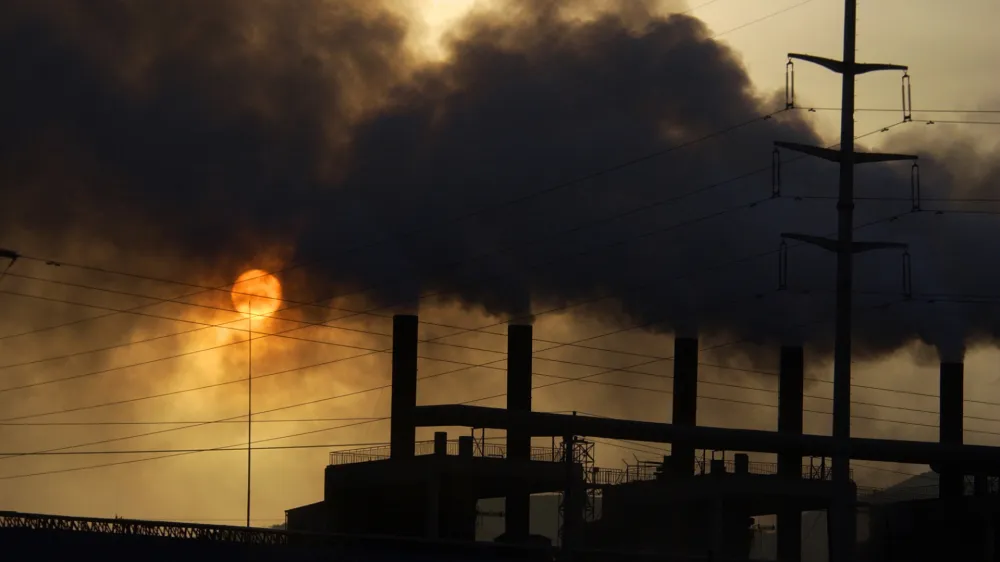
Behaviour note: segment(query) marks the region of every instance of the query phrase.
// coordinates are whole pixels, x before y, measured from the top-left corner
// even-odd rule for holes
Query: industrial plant
[[[256,316],[269,316],[285,309],[282,305],[295,302],[294,307],[308,311],[326,307],[323,303],[340,303],[339,297],[300,302],[285,300],[274,270],[248,269],[236,282],[265,278],[271,285],[263,296],[240,291],[187,284],[201,292],[231,291],[236,312],[242,315],[238,327],[138,312],[144,305],[126,309],[105,307],[111,314],[34,329],[1,338],[12,338],[81,323],[121,312],[201,326],[184,332],[156,336],[129,343],[0,365],[0,369],[28,366],[116,349],[211,328],[227,327],[231,342],[123,366],[114,366],[58,379],[27,374],[24,381],[0,388],[0,392],[19,391],[166,360],[232,345],[246,345],[246,377],[182,390],[165,391],[156,395],[118,399],[98,404],[4,418],[2,422],[72,413],[246,382],[246,413],[220,420],[181,422],[173,421],[105,421],[92,423],[157,424],[183,427],[34,451],[5,452],[0,458],[28,457],[33,455],[161,454],[158,456],[111,463],[41,471],[2,476],[8,480],[126,464],[193,453],[246,451],[246,526],[200,524],[139,519],[74,517],[0,510],[0,543],[5,549],[4,560],[55,560],[91,555],[106,562],[143,561],[253,560],[253,561],[330,560],[332,561],[422,560],[421,561],[750,562],[751,560],[776,560],[780,562],[1000,562],[1000,447],[965,443],[965,363],[944,352],[941,346],[937,394],[921,394],[938,400],[937,411],[914,410],[938,416],[937,441],[857,437],[852,433],[852,387],[858,384],[852,379],[852,363],[865,354],[856,349],[852,352],[853,343],[863,343],[852,331],[856,325],[854,295],[864,293],[854,287],[854,255],[882,250],[899,250],[903,256],[903,300],[914,299],[908,244],[897,241],[855,241],[855,232],[864,226],[893,221],[900,215],[892,215],[863,225],[855,225],[855,165],[905,162],[909,167],[912,198],[868,198],[887,202],[902,200],[912,205],[912,213],[929,209],[920,209],[920,167],[915,163],[917,155],[855,150],[855,141],[867,135],[856,135],[854,113],[865,110],[855,107],[855,78],[870,72],[897,71],[902,73],[902,121],[897,124],[914,122],[908,66],[856,61],[857,0],[845,0],[843,57],[840,60],[789,52],[785,80],[785,108],[651,154],[663,154],[734,131],[752,123],[770,120],[780,113],[796,109],[794,61],[809,62],[841,76],[841,103],[835,109],[841,113],[840,143],[835,149],[773,139],[770,197],[688,220],[687,210],[677,214],[686,220],[659,230],[665,231],[721,216],[737,209],[752,209],[762,202],[781,199],[782,151],[797,152],[797,158],[815,158],[836,164],[839,169],[837,197],[811,194],[793,195],[787,199],[836,199],[836,230],[834,238],[784,231],[773,240],[778,252],[761,252],[742,257],[728,263],[737,264],[751,258],[778,254],[778,292],[787,290],[789,241],[836,254],[835,296],[832,345],[823,349],[823,357],[802,343],[779,345],[789,341],[807,341],[815,345],[819,336],[797,332],[797,325],[757,336],[750,324],[742,328],[737,342],[773,342],[773,348],[760,348],[771,354],[778,366],[776,430],[712,427],[704,424],[707,416],[699,416],[699,397],[723,399],[699,395],[699,386],[709,381],[700,378],[701,355],[709,350],[698,341],[727,331],[725,326],[699,332],[691,326],[699,326],[695,304],[691,305],[690,326],[674,317],[666,318],[650,311],[642,324],[619,331],[666,326],[675,337],[672,357],[648,356],[652,362],[673,361],[672,388],[662,393],[671,395],[661,403],[655,404],[662,414],[655,419],[669,420],[655,423],[625,417],[603,417],[582,412],[539,412],[533,403],[534,343],[544,341],[536,338],[530,319],[535,295],[529,285],[515,289],[518,305],[507,303],[502,310],[487,305],[503,285],[486,285],[474,289],[458,284],[467,282],[465,271],[421,285],[420,269],[444,269],[479,260],[490,253],[460,256],[454,248],[437,245],[447,238],[478,249],[480,245],[497,255],[506,254],[510,248],[501,236],[493,240],[491,223],[483,221],[486,243],[464,239],[465,231],[435,235],[427,245],[427,252],[462,258],[452,263],[417,266],[405,243],[391,251],[392,257],[358,257],[356,267],[366,274],[345,274],[342,283],[353,288],[369,275],[388,286],[402,278],[413,283],[371,298],[370,302],[381,306],[320,322],[309,322],[311,311],[290,319],[274,317],[274,324],[295,326],[284,330],[258,332],[253,328]],[[256,422],[313,423],[316,418],[254,420],[255,415],[321,403],[323,399],[266,409],[254,403],[254,379],[324,366],[341,360],[391,353],[391,365],[374,366],[379,375],[389,370],[390,385],[334,397],[343,397],[391,388],[389,444],[354,448],[372,443],[302,445],[326,454],[329,451],[329,461],[323,466],[317,460],[314,475],[317,483],[322,479],[322,497],[314,497],[312,504],[293,505],[310,497],[304,494],[299,500],[288,499],[283,488],[280,497],[282,510],[288,504],[283,525],[252,527],[252,455],[256,450],[253,444],[339,429],[347,425],[278,437],[253,440]],[[437,342],[434,339],[421,340],[418,333],[421,322],[416,314],[394,314],[403,311],[422,310],[413,300],[385,304],[396,290],[417,302],[427,296],[454,299],[460,306],[479,307],[495,319],[503,319],[493,326],[506,325],[506,334],[491,333],[494,336],[506,336],[506,367],[495,367],[505,373],[506,393],[491,398],[507,397],[505,408],[470,405],[470,403],[418,405],[417,384],[418,384],[418,359],[437,359],[418,356],[418,345]],[[364,221],[372,236],[384,226],[392,235],[383,240],[394,244],[414,233],[395,230],[401,218],[418,217],[417,223],[459,222],[485,211],[477,202],[475,210],[449,218],[423,216],[415,201],[435,202],[436,205],[448,198],[437,190],[397,196],[390,190],[378,191],[396,181],[396,176],[382,174],[390,168],[405,175],[421,171],[447,169],[448,164],[464,159],[479,165],[478,156],[450,154],[424,161],[416,157],[411,160],[406,148],[398,148],[380,135],[417,127],[417,123],[432,123],[434,142],[419,140],[419,150],[432,154],[431,148],[425,148],[448,136],[437,129],[439,122],[455,119],[462,130],[480,128],[479,115],[465,109],[476,96],[467,93],[449,93],[459,109],[449,107],[444,101],[418,104],[427,110],[426,117],[416,118],[404,112],[392,115],[384,124],[361,130],[357,137],[374,140],[378,153],[390,154],[390,165],[383,165],[381,160],[366,160],[362,151],[357,166],[366,173],[355,179],[357,185],[373,186],[373,199],[398,199],[386,215],[367,209],[371,217],[358,210],[367,208],[364,201],[335,201],[343,207],[345,217],[324,214],[332,204],[325,198],[313,206],[323,210],[321,236],[308,244],[314,248],[325,248],[336,237],[326,230],[326,223]],[[245,442],[206,449],[69,451],[70,449],[226,422],[246,427]],[[256,351],[252,342],[265,337],[364,350],[363,354],[326,360],[324,363],[273,371],[269,375],[254,374]],[[268,203],[253,206],[269,207],[279,200],[306,201],[299,192],[284,187],[297,181],[309,186],[308,191],[340,193],[341,189],[318,189],[319,184],[300,171],[313,165],[295,159],[287,166],[266,167],[268,174],[248,173],[227,178],[223,172],[232,165],[217,163],[207,154],[197,156],[210,163],[211,185],[222,185],[226,191],[256,175],[266,175],[267,187],[280,186]],[[894,486],[885,490],[862,486],[855,480],[851,462],[899,463],[930,466],[930,472],[919,476],[935,482],[921,492]],[[391,350],[385,344],[373,349],[330,339],[314,340],[285,334],[306,326],[348,330],[348,328],[331,324],[351,316],[380,317],[388,323],[391,320],[391,333],[353,330],[366,336],[392,338]],[[546,296],[561,303],[573,301],[573,306],[617,298],[622,308],[612,312],[633,318],[646,314],[648,302],[629,293],[635,289],[626,283],[612,285],[612,290],[606,292],[599,277],[586,291],[552,289]],[[239,116],[219,128],[226,132],[221,134],[188,135],[175,142],[164,142],[170,163],[149,167],[159,176],[176,168],[187,173],[182,166],[175,166],[174,154],[180,147],[201,146],[191,139],[210,139],[206,143],[238,140],[237,145],[254,136],[237,130],[235,123],[280,122],[280,112],[259,119]],[[656,460],[623,461],[622,466],[601,466],[604,456],[598,454],[603,439],[657,448]],[[25,275],[18,271],[8,273],[15,261],[31,261],[48,268],[79,268],[104,275],[117,273],[97,266],[83,266],[23,254],[0,248],[0,258],[8,261],[0,276],[57,284],[49,280]],[[832,401],[832,422],[829,436],[805,432],[805,398],[822,398]],[[329,156],[328,146],[320,149],[294,143],[274,146],[270,140],[242,159],[255,160],[264,152],[321,154],[323,175],[338,176],[341,172],[331,173],[326,168],[347,164]],[[832,360],[832,377],[824,381],[832,386],[832,397],[806,396],[806,364],[816,365],[820,360]],[[689,39],[667,25],[673,20],[664,20],[661,31],[663,44],[687,41],[698,43],[698,49],[712,43],[717,36],[708,36],[700,24]],[[980,314],[981,328],[954,337],[964,343],[976,340],[996,342],[996,318]],[[338,145],[351,135],[325,132],[322,135],[302,124],[313,121],[338,121],[329,115],[296,115],[295,123],[287,129],[304,128],[310,137],[329,137]],[[875,348],[865,349],[873,357],[925,336],[917,329],[897,333]],[[119,296],[152,299],[158,303],[197,307],[230,314],[229,308],[182,302],[186,296],[159,298],[140,293],[111,290]],[[422,81],[416,90],[448,89],[444,85],[466,81],[465,70],[460,75],[462,78],[438,79],[415,71]],[[319,72],[328,62],[325,57],[304,56],[294,48],[296,66],[302,66],[303,72]],[[509,55],[485,57],[490,72],[494,66],[516,66],[531,56]],[[590,226],[635,220],[637,224],[644,221],[634,216],[642,207],[631,208],[611,218],[598,218]],[[142,146],[139,168],[146,167],[153,149],[134,140],[116,142],[112,152],[122,152],[128,145]],[[679,73],[740,74],[686,61]],[[634,262],[621,262],[640,271],[659,259],[659,254],[637,251]],[[652,157],[639,157],[582,177],[589,181]],[[384,98],[394,100],[412,95],[406,87],[391,95],[366,92],[343,99]],[[821,138],[802,124],[782,130],[789,138]],[[638,200],[647,209],[707,190],[708,186],[658,201]],[[301,79],[302,88],[309,91],[302,99],[323,98],[331,93]],[[247,107],[268,108],[268,112],[301,102],[264,103],[263,99],[243,104]],[[556,187],[519,195],[507,202],[526,200],[540,194],[551,193],[575,182],[558,183]],[[293,231],[308,222],[298,214],[303,202],[294,206],[295,211],[285,223]],[[542,223],[550,216],[564,211],[558,205],[525,219]],[[45,143],[45,168],[59,168],[48,163],[62,142]],[[178,74],[187,63],[157,61],[157,66]],[[735,182],[767,170],[767,167],[735,176],[709,187]],[[626,39],[632,33],[631,28],[619,38],[622,45],[628,45],[626,60],[631,61],[636,49]],[[197,226],[172,224],[168,230],[173,238],[186,229],[201,232]],[[30,294],[10,294],[100,309],[99,307]],[[951,295],[957,303],[983,306],[986,296],[961,301],[963,295]],[[550,86],[548,76],[539,82],[558,94],[558,103],[565,103],[562,86]],[[264,81],[282,82],[278,90],[285,90],[285,71],[272,73]],[[73,65],[39,59],[38,67],[44,70]],[[440,176],[414,180],[421,188],[440,184]],[[520,273],[506,262],[482,270]],[[269,35],[257,29],[247,33],[247,45]],[[611,248],[625,239],[605,234],[593,235],[602,242],[611,241]],[[178,116],[137,121],[169,124],[172,130]],[[356,70],[335,73],[339,80],[366,81],[353,76]],[[717,241],[699,241],[692,253],[700,254]],[[86,112],[88,117],[82,120],[86,128],[97,127],[91,107]],[[591,79],[591,67],[585,65],[585,79],[571,81],[573,89]],[[524,238],[531,250],[547,230]],[[642,106],[660,103],[656,93],[641,97]],[[521,42],[521,35],[496,34],[505,43]],[[57,97],[60,104],[74,97],[91,100],[91,95],[68,94]],[[594,29],[623,27],[622,21],[609,20]],[[704,296],[679,292],[678,300],[697,301]],[[145,282],[159,281],[155,277],[116,272]],[[507,103],[505,99],[483,106],[486,114]],[[203,122],[212,111],[201,109],[189,113]],[[362,122],[369,108],[346,111]],[[379,37],[403,37],[402,31],[380,30]],[[496,532],[482,533],[483,518],[489,518]],[[538,57],[558,66],[566,55]],[[185,108],[183,99],[175,102],[173,88],[170,101],[161,105]],[[484,328],[465,328],[444,337],[479,331],[487,334]],[[121,102],[90,102],[103,108],[124,106]],[[235,56],[205,56],[199,48],[196,58],[241,59]],[[574,295],[605,295],[588,301],[574,301]],[[772,314],[784,323],[791,306]],[[587,228],[571,220],[566,234]],[[524,261],[534,267],[533,259],[541,262],[551,259],[546,253]],[[712,57],[735,58],[726,48],[712,54]],[[870,340],[880,324],[866,325],[866,337]],[[635,229],[641,238],[654,232],[639,224]],[[587,65],[603,57],[603,42],[594,49],[602,54],[586,60]],[[282,45],[298,45],[299,40],[278,36]],[[76,289],[103,290],[89,285],[63,283]],[[236,199],[228,190],[210,201]],[[187,218],[194,205],[175,205]],[[36,27],[25,27],[24,39],[36,36]],[[455,184],[464,187],[469,178],[456,174]],[[574,113],[571,135],[581,137]],[[157,58],[142,52],[142,67]],[[692,87],[698,98],[712,88]],[[714,125],[690,126],[691,131],[710,130]],[[365,423],[384,422],[386,417],[363,418]],[[229,37],[216,31],[214,25],[204,25],[214,36]],[[668,129],[671,123],[657,122],[651,129]],[[350,20],[343,29],[352,29],[365,26]],[[484,284],[474,273],[467,273],[473,284]],[[188,493],[190,483],[186,476],[178,480]],[[112,52],[115,48],[82,49],[81,51]],[[477,299],[463,299],[464,290],[477,294]],[[153,206],[173,209],[155,197]],[[727,307],[727,314],[735,318],[743,313]],[[82,81],[74,72],[65,84]],[[112,176],[116,181],[104,181],[98,183],[114,183],[131,175]],[[345,44],[354,44],[354,34],[346,34]],[[483,152],[498,151],[497,146],[486,144]],[[629,353],[617,350],[590,348],[599,352]],[[470,368],[486,367],[488,364],[463,363]],[[173,190],[175,184],[186,184],[188,180],[167,182]],[[425,295],[420,290],[431,288],[441,291]],[[503,351],[468,348],[480,352],[504,353]],[[658,278],[652,280],[652,285],[670,284]],[[101,120],[115,112],[100,110]],[[578,383],[583,378],[555,377]],[[712,166],[720,158],[710,150]],[[468,52],[475,52],[475,47],[459,43]],[[585,367],[596,367],[570,361],[563,363]],[[270,449],[294,449],[297,446],[267,447]],[[627,304],[623,297],[629,295],[637,299]],[[248,194],[255,194],[259,187],[246,188]],[[115,194],[116,201],[134,198]],[[693,111],[680,105],[676,113]],[[46,128],[31,122],[30,130]],[[581,342],[559,344],[558,347],[575,346]],[[546,312],[567,311],[570,305]],[[937,214],[950,213],[951,209],[934,210]],[[199,241],[199,246],[212,246],[213,242]],[[40,213],[16,210],[32,217]],[[116,92],[124,88],[117,82],[112,89]],[[202,506],[216,507],[209,498]],[[649,77],[641,74],[636,83],[641,83]],[[735,386],[758,392],[766,389]],[[733,103],[726,101],[710,103],[721,106]],[[497,173],[486,166],[484,175]],[[747,101],[747,105],[756,107],[758,100]],[[330,281],[318,275],[318,284]],[[150,478],[150,487],[162,481]],[[739,88],[748,89],[740,77]],[[893,393],[893,389],[868,387]],[[524,179],[515,173],[512,182]],[[878,407],[895,407],[881,404],[865,404]],[[365,295],[372,286],[355,294]],[[434,439],[418,439],[418,433]],[[661,73],[657,66],[648,74]],[[242,488],[242,469],[237,483]],[[66,21],[88,19],[74,16]],[[645,391],[660,391],[660,389],[636,388]],[[156,11],[149,21],[161,17]],[[540,32],[523,36],[546,36]],[[373,55],[358,55],[360,61]],[[956,113],[950,110],[935,110],[941,113]],[[487,129],[491,137],[502,137]],[[685,280],[693,286],[701,281]],[[12,501],[7,505],[29,505]],[[200,72],[213,77],[217,72]],[[669,270],[673,265],[656,265]],[[369,251],[369,245],[355,248]],[[287,270],[303,266],[298,262]],[[942,294],[928,293],[928,299]],[[502,221],[522,220],[520,216]],[[756,406],[774,406],[774,404],[751,404]],[[255,307],[267,306],[263,313]],[[190,182],[197,189],[203,188],[195,182]],[[170,52],[178,50],[171,42]],[[688,308],[686,301],[677,308]],[[660,310],[671,308],[660,303]],[[384,316],[372,311],[385,310]],[[456,328],[438,323],[437,327]],[[532,120],[535,113],[525,112]],[[996,418],[978,419],[997,422]],[[39,44],[27,43],[39,50]],[[669,180],[675,173],[664,174]],[[319,487],[309,488],[310,495]],[[277,508],[268,506],[273,515]],[[614,266],[600,266],[613,271]],[[323,28],[318,36],[329,32]],[[984,201],[970,198],[967,202]],[[213,373],[221,381],[225,377]],[[741,230],[732,239],[740,238]],[[565,41],[569,45],[576,45],[573,41]],[[677,126],[683,132],[687,126]]]
[[[418,317],[400,314],[393,319],[391,444],[386,447],[333,451],[324,472],[324,498],[316,503],[288,509],[284,531],[120,520],[96,520],[9,513],[0,514],[0,534],[8,545],[37,543],[39,534],[53,538],[44,548],[57,550],[75,545],[98,545],[107,540],[170,545],[162,552],[186,556],[184,544],[214,543],[205,553],[257,552],[253,559],[278,559],[288,549],[321,552],[331,549],[389,557],[391,552],[432,552],[441,559],[493,559],[548,560],[561,555],[573,560],[750,560],[756,517],[776,516],[777,561],[802,561],[803,513],[828,511],[838,492],[827,464],[838,445],[828,436],[802,434],[804,353],[801,347],[781,347],[777,432],[697,426],[698,340],[677,337],[671,424],[535,412],[531,410],[532,326],[510,325],[508,334],[507,405],[505,409],[452,405],[420,406],[416,404]],[[851,519],[858,530],[858,560],[913,562],[945,560],[996,561],[1000,503],[1000,450],[962,444],[963,364],[943,363],[940,370],[940,443],[851,438],[849,453],[852,459],[931,465],[940,477],[939,496],[895,501],[850,484]],[[671,453],[660,461],[613,468],[595,466],[593,437],[671,444]],[[542,494],[559,496],[558,536],[531,534],[531,497]],[[503,497],[503,533],[491,543],[475,543],[480,500]],[[453,439],[438,431],[431,442],[416,441],[417,427],[467,427],[470,433]],[[505,445],[475,436],[483,428],[507,431]],[[750,462],[750,453],[777,453],[777,463]],[[538,446],[542,439],[556,445]]]

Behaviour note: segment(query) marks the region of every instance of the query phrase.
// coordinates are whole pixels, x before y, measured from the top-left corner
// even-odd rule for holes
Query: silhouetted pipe
[[[698,375],[698,340],[694,338],[679,338],[675,338],[673,391],[672,406],[672,424],[681,427],[693,427],[697,425],[697,397]],[[691,475],[694,471],[694,445],[688,442],[675,442],[672,446],[671,456],[675,475]]]
[[[974,495],[979,496],[984,496],[989,494],[989,483],[987,475],[983,474],[974,474]]]
[[[948,444],[959,445],[963,443],[964,393],[964,367],[962,363],[952,362],[942,362],[940,366],[939,419],[939,442]],[[964,495],[964,473],[961,466],[943,464],[940,476],[939,492],[941,497],[954,497]]]
[[[390,458],[409,458],[415,455],[415,429],[412,411],[416,406],[417,352],[417,337],[418,317],[410,315],[395,315],[393,319],[393,339],[390,438]]]
[[[461,436],[458,438],[459,456],[469,458],[474,456],[474,440],[472,436]]]
[[[507,410],[519,412],[531,412],[532,377],[532,327],[528,325],[509,325],[508,330],[507,385]],[[530,532],[530,488],[521,479],[511,479],[505,502],[505,533],[508,539],[521,540],[526,539]],[[507,438],[507,456],[512,461],[526,461],[530,459],[531,435],[522,429],[508,431]]]
[[[745,475],[749,473],[749,456],[744,453],[739,453],[735,455],[734,466],[734,472],[737,474],[741,474]]]
[[[801,346],[783,346],[780,351],[779,370],[779,388],[778,431],[785,434],[801,435],[803,431],[804,352]],[[796,562],[801,559],[801,509],[791,500],[777,512],[777,542],[778,560]],[[778,457],[778,471],[782,478],[799,479],[802,475],[802,453],[780,453]]]
[[[447,456],[447,432],[434,432],[434,454],[438,456]]]

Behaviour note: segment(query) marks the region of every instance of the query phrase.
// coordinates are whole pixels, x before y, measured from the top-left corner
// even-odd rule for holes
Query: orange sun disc
[[[253,269],[245,272],[238,277],[233,286],[231,296],[233,304],[236,310],[244,314],[250,313],[254,316],[269,316],[279,308],[282,296],[281,285],[277,278],[265,271],[257,269]]]

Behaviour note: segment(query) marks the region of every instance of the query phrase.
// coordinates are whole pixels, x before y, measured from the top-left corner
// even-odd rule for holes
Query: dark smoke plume
[[[563,17],[553,3],[514,2],[516,9],[473,15],[453,35],[445,62],[419,63],[407,54],[405,20],[373,2],[204,0],[67,2],[14,0],[0,6],[0,220],[1,245],[16,248],[26,241],[56,254],[85,242],[107,248],[104,262],[177,278],[232,278],[261,254],[280,247],[284,265],[305,263],[288,284],[288,296],[304,300],[360,291],[374,304],[406,303],[427,292],[493,313],[517,316],[594,298],[579,311],[656,330],[716,332],[773,344],[792,337],[829,352],[832,301],[833,256],[801,247],[790,251],[790,292],[776,295],[777,255],[735,261],[778,248],[780,231],[829,235],[836,227],[833,201],[774,199],[767,172],[667,203],[682,194],[768,164],[774,139],[824,144],[802,113],[787,112],[682,150],[574,185],[550,189],[570,179],[776,111],[783,99],[755,90],[737,56],[697,20],[683,15],[653,16],[629,3],[600,3],[606,10],[586,21]],[[990,253],[998,243],[996,222],[926,213],[908,216],[909,202],[859,203],[856,224],[905,215],[858,231],[859,238],[910,242],[916,291],[931,293],[991,293],[1000,280]],[[858,314],[855,343],[860,354],[880,354],[918,337],[957,355],[967,342],[995,339],[999,324],[988,306],[913,303]],[[903,148],[922,154],[925,196],[981,196],[990,192],[998,161],[965,149],[960,142],[909,136]],[[901,267],[898,252],[861,256],[856,266],[859,290],[888,293],[856,298],[859,309],[899,298]],[[836,167],[807,159],[785,165],[785,194],[835,194]],[[858,193],[906,197],[909,192],[909,167],[890,165],[860,171]],[[157,270],[154,255],[186,264],[190,272]],[[723,216],[692,221],[730,208]]]

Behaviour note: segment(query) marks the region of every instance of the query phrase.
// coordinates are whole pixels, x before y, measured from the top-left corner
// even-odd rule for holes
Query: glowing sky
[[[861,61],[907,64],[911,69],[915,108],[953,109],[1000,108],[995,69],[1000,68],[1000,37],[994,36],[994,22],[1000,21],[1000,4],[995,0],[860,0],[858,54]],[[242,454],[213,453],[95,470],[0,481],[0,509],[234,522],[242,515],[245,488]],[[783,89],[786,54],[792,51],[839,58],[843,3],[839,0],[689,0],[694,12],[740,54],[756,87],[763,92]],[[307,363],[323,366],[307,372],[255,381],[255,411],[385,384],[389,361],[381,354],[333,364],[362,351],[270,338],[254,342],[254,373],[274,373]],[[158,362],[116,374],[112,397],[90,395],[83,381],[3,397],[4,417],[74,406],[78,400],[94,402],[239,380],[247,374],[246,347],[236,345],[177,360],[168,371]],[[260,451],[256,457],[254,514],[263,524],[279,521],[285,509],[320,499],[325,448],[279,452]],[[623,376],[615,381],[651,387],[660,392],[632,393],[580,385],[580,392],[536,392],[536,407],[553,411],[575,409],[613,416],[662,419],[669,385],[637,376]],[[186,395],[185,400],[145,402],[128,411],[103,410],[77,415],[73,420],[107,420],[127,414],[136,419],[201,420],[240,415],[246,410],[243,383]],[[414,18],[410,40],[421,56],[439,60],[448,56],[444,34],[478,5],[490,9],[491,2],[478,0],[397,0],[399,9]],[[6,452],[67,446],[159,428],[35,427],[1,428]],[[930,393],[936,390],[936,364],[915,365],[909,349],[855,368],[855,384],[900,387]],[[134,332],[123,334],[102,323],[83,332],[55,334],[40,347],[16,348],[16,363],[97,346],[80,340],[94,333],[115,341],[135,341],[182,329],[169,322],[150,319]],[[240,442],[244,424],[224,424],[105,445],[106,449],[208,447]],[[489,395],[502,387],[502,371],[479,371],[458,377],[437,379],[420,388],[420,403],[458,401]],[[389,393],[384,390],[271,415],[270,419],[379,417],[385,414]],[[877,407],[857,407],[857,415],[911,421],[914,425],[858,425],[860,435],[936,439],[935,417]],[[385,348],[388,338],[366,332],[387,333],[389,322],[374,316],[343,322],[344,330],[306,329],[299,337],[369,348]],[[832,108],[839,105],[839,77],[801,62],[796,67],[799,104]],[[699,423],[772,429],[774,411],[732,404],[709,411],[702,399]],[[859,107],[899,108],[899,74],[862,76],[857,86]],[[774,401],[772,382],[704,369],[701,380],[734,382],[766,389],[759,392],[716,387],[704,393],[721,398]],[[967,358],[967,388],[978,388],[982,399],[1000,400],[993,384],[997,352],[980,351]],[[93,464],[105,458],[44,457],[7,460],[0,468],[0,477]],[[537,323],[536,334],[557,341],[579,339],[602,329],[574,317],[554,316]],[[86,360],[71,356],[57,365],[8,371],[10,386],[88,370]],[[384,442],[388,425],[381,422],[312,437],[310,444]],[[497,320],[445,302],[422,311],[443,324],[478,325]],[[197,310],[166,304],[157,313],[202,322],[234,321],[241,331],[247,322],[224,310]],[[643,333],[605,343],[612,348],[668,354],[670,338]],[[111,351],[109,365],[154,361],[172,350],[145,344]],[[240,331],[217,330],[212,336],[193,334],[180,338],[175,348],[183,350],[243,341]],[[860,401],[933,409],[936,401],[901,397],[885,391],[857,391]],[[333,422],[261,423],[255,439],[321,429]],[[806,431],[825,432],[829,425],[829,401],[809,397]],[[627,364],[625,357],[587,356],[565,350],[546,355],[556,359]],[[454,343],[503,350],[501,339],[474,333],[453,339]],[[901,114],[858,114],[858,128],[865,130],[898,121]],[[483,354],[433,349],[438,355],[457,361],[483,361]],[[606,447],[598,461],[612,467],[632,452]],[[817,113],[825,135],[835,139],[836,112]],[[998,128],[964,126],[966,130],[994,143]],[[422,375],[454,369],[456,364],[421,363]],[[886,484],[902,475],[865,472],[869,483]],[[970,405],[968,414],[996,418],[995,407]],[[232,306],[228,293],[203,301],[217,307]],[[38,319],[58,312],[56,305],[38,304]],[[546,372],[565,376],[579,371],[549,364]],[[177,290],[151,284],[147,291],[171,297]],[[997,443],[997,436],[968,436],[970,442]],[[828,378],[828,365],[816,365],[812,377]],[[740,29],[736,28],[788,8],[792,9]],[[10,325],[9,333],[38,326]],[[669,374],[669,363],[649,370]],[[813,395],[827,395],[829,388],[821,385]],[[447,332],[424,327],[433,336]],[[502,399],[484,403],[500,407]],[[122,308],[121,299],[107,301]],[[996,429],[982,422],[977,428]],[[890,374],[901,379],[887,383]]]

